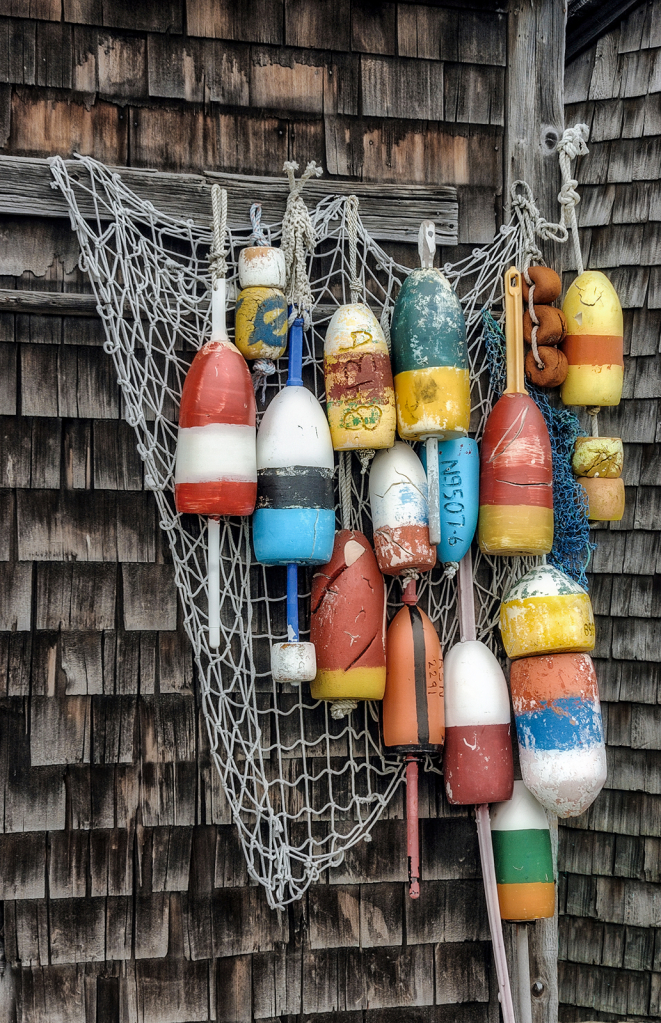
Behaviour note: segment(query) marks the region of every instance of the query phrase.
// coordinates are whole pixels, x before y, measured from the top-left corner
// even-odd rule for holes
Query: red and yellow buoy
[[[566,405],[589,406],[616,406],[621,399],[623,380],[623,319],[621,305],[615,289],[607,277],[599,271],[589,270],[581,274],[570,286],[563,305],[563,310],[567,323],[567,335],[562,346],[568,361],[568,373],[561,389],[562,400]]]

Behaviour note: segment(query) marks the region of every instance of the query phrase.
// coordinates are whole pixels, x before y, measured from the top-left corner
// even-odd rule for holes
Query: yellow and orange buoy
[[[584,589],[571,578],[550,565],[539,565],[532,569],[512,587],[502,602],[500,612],[500,630],[507,656],[512,659],[550,653],[591,651],[595,644],[595,624],[590,597]]]
[[[621,399],[623,380],[623,321],[621,305],[614,287],[605,275],[598,271],[589,270],[581,274],[570,286],[562,308],[567,321],[567,335],[562,346],[568,361],[568,373],[560,391],[564,405],[591,406],[616,406]]]
[[[625,489],[621,475],[623,467],[623,445],[620,438],[612,437],[579,437],[576,442],[572,462],[572,468],[585,492],[588,504],[587,513],[589,519],[595,521],[620,521],[623,517],[625,505]]]

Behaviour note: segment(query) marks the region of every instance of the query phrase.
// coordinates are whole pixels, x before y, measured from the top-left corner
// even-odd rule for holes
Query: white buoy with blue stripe
[[[334,456],[327,418],[315,396],[302,383],[302,319],[296,318],[290,332],[289,374],[286,387],[275,397],[265,412],[257,434],[257,504],[253,519],[253,541],[256,560],[264,565],[287,565],[287,603],[288,641],[272,647],[272,670],[275,681],[311,681],[316,675],[316,660],[312,643],[299,643],[297,565],[326,564],[332,556],[335,528],[334,497],[333,486]]]

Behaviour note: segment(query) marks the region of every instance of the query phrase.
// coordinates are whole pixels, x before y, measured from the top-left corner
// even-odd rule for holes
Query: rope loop
[[[250,209],[250,217],[252,228],[252,232],[250,238],[255,246],[268,246],[268,241],[261,226],[262,207],[261,203],[253,203]]]
[[[357,275],[357,239],[358,217],[359,200],[357,196],[352,194],[346,199],[346,215],[349,251],[349,266],[351,303],[356,304],[361,301],[362,293],[362,284]]]
[[[531,188],[525,181],[517,180],[512,184],[510,192],[512,205],[517,217],[522,236],[522,270],[525,276],[531,263],[544,264],[543,255],[536,241],[536,237],[547,240],[563,243],[567,241],[568,233],[564,223],[558,224],[547,221],[541,214],[535,202]],[[529,279],[526,275],[526,281],[530,283]]]
[[[214,289],[218,280],[226,277],[228,270],[225,252],[225,245],[227,229],[227,191],[214,184],[211,189],[213,234],[209,260],[212,283]]]
[[[290,325],[298,316],[304,319],[304,329],[309,329],[311,325],[312,292],[307,270],[307,256],[313,253],[315,246],[315,234],[309,211],[301,195],[302,190],[308,179],[322,175],[322,168],[317,166],[315,161],[310,162],[297,182],[294,171],[298,170],[298,164],[291,161],[285,161],[283,169],[289,180],[290,191],[283,221],[281,247],[284,254],[287,273],[286,296],[288,303],[292,308],[289,318]]]
[[[370,464],[376,453],[374,449],[362,449],[357,452],[361,465],[361,476],[365,475],[369,470]]]
[[[343,699],[332,701],[330,711],[331,717],[335,720],[340,720],[348,715],[357,708],[358,700],[348,699]]]
[[[576,207],[580,201],[580,197],[577,191],[578,181],[571,174],[571,164],[574,159],[588,154],[587,142],[589,135],[589,127],[585,124],[579,124],[566,129],[558,145],[558,153],[562,180],[562,184],[558,199],[561,206],[561,212],[562,222],[566,230],[571,231],[576,262],[577,274],[582,274],[584,269],[580,244],[576,211]]]
[[[273,360],[262,358],[255,361],[252,377],[253,387],[256,396],[260,387],[262,388],[261,397],[262,405],[265,401],[267,382],[269,376],[273,375],[276,371],[276,367]]]

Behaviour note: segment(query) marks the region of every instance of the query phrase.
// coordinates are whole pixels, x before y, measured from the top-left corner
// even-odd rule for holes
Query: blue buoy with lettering
[[[476,531],[479,509],[479,453],[476,441],[471,438],[459,438],[440,442],[438,446],[441,536],[437,549],[438,559],[443,563],[460,561],[468,551]],[[421,449],[421,458],[426,470],[426,451]]]

